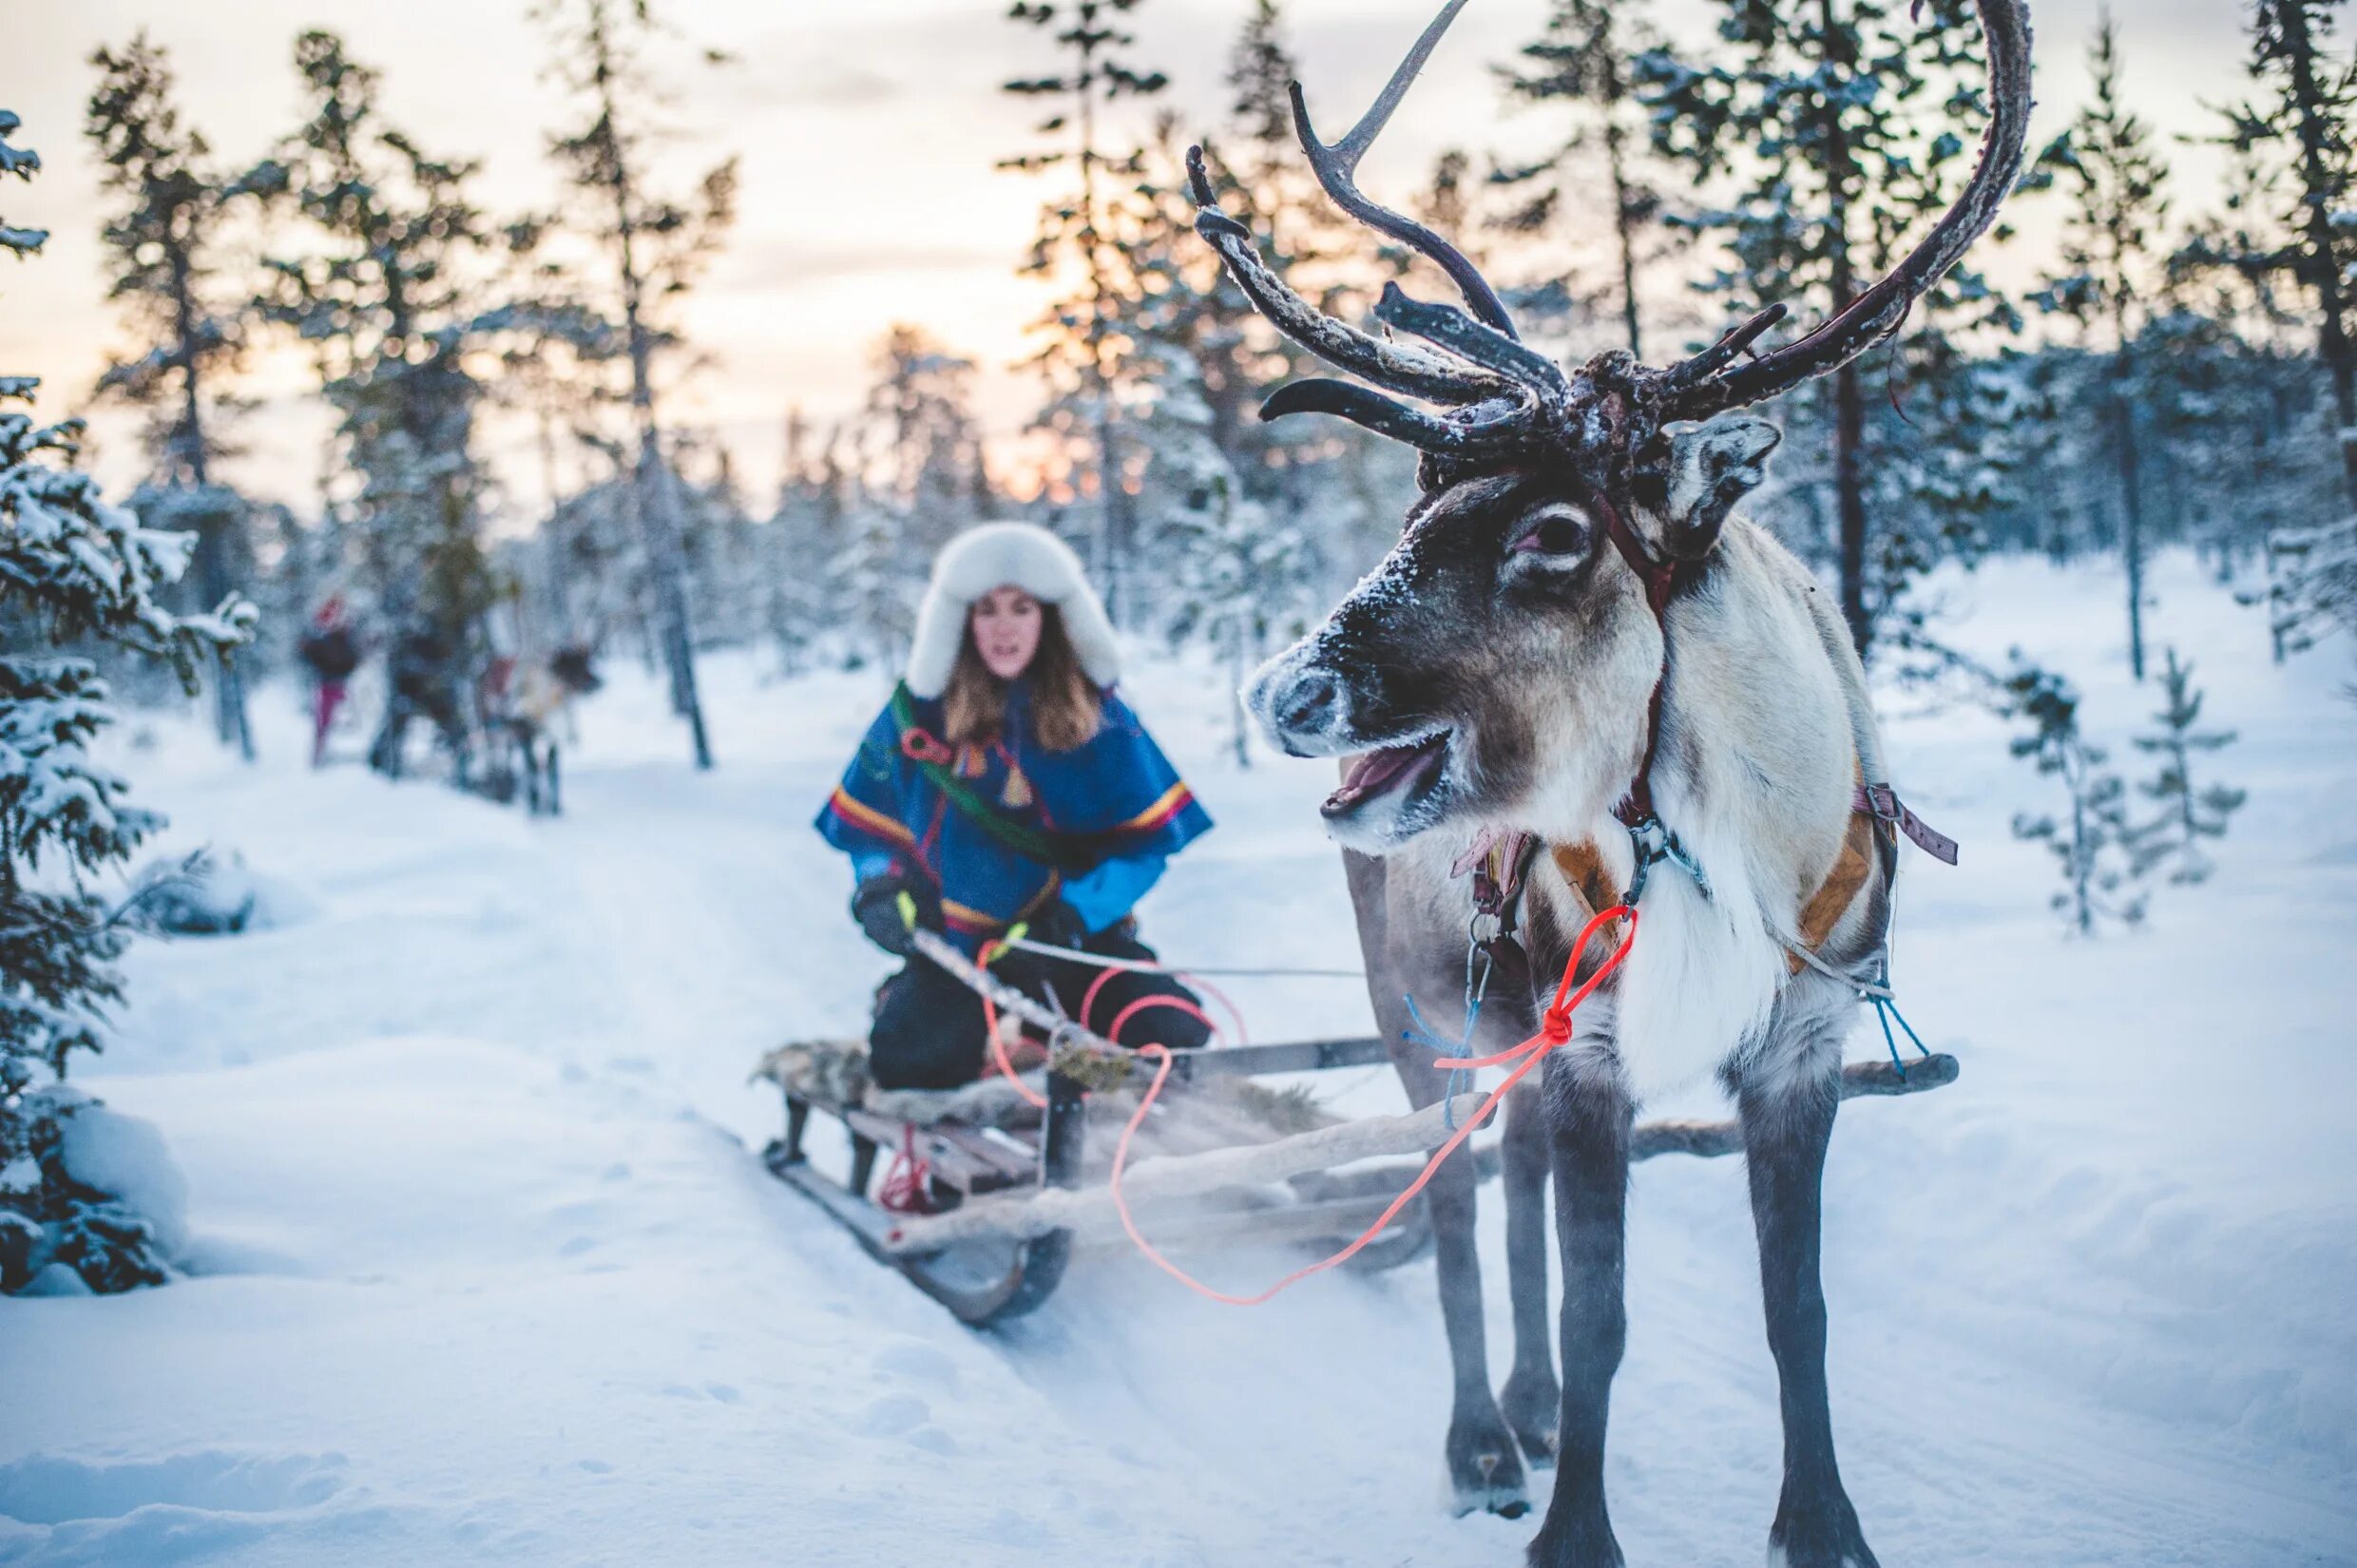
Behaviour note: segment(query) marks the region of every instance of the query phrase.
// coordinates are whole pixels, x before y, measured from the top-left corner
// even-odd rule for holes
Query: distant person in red
[[[341,595],[335,595],[322,604],[298,645],[298,654],[311,671],[315,681],[315,736],[312,763],[315,768],[323,766],[328,736],[336,714],[346,698],[349,679],[360,661],[360,645],[351,626],[348,609]]]

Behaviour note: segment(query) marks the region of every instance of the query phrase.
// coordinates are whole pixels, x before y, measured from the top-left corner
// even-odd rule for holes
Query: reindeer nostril
[[[1340,681],[1326,670],[1313,668],[1299,673],[1275,703],[1275,716],[1282,730],[1288,734],[1320,734],[1336,723],[1341,697]]]

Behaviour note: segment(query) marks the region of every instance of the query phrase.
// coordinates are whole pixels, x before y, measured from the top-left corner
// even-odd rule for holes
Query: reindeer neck
[[[1675,594],[1700,575],[1701,564],[1655,557],[1617,506],[1600,489],[1590,492],[1589,504],[1601,519],[1608,538],[1643,584],[1647,603],[1660,629],[1663,646],[1662,666],[1657,674],[1648,700],[1645,738],[1638,769],[1612,813],[1623,826],[1634,832],[1657,820],[1651,778],[1659,742],[1669,655],[1667,609]]]

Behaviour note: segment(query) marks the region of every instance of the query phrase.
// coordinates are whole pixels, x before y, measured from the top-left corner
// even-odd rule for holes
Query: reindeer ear
[[[1781,441],[1781,431],[1767,420],[1742,415],[1725,415],[1697,426],[1682,428],[1672,435],[1663,515],[1670,552],[1683,559],[1699,559],[1713,548],[1734,506],[1764,480],[1766,459]]]

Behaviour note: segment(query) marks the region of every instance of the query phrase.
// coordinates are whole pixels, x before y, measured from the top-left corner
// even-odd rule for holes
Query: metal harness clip
[[[1649,813],[1628,828],[1636,859],[1635,870],[1622,902],[1634,908],[1642,896],[1653,864],[1665,861],[1675,864],[1691,876],[1707,900],[1712,896],[1711,887],[1698,863],[1671,831],[1656,816]]]

